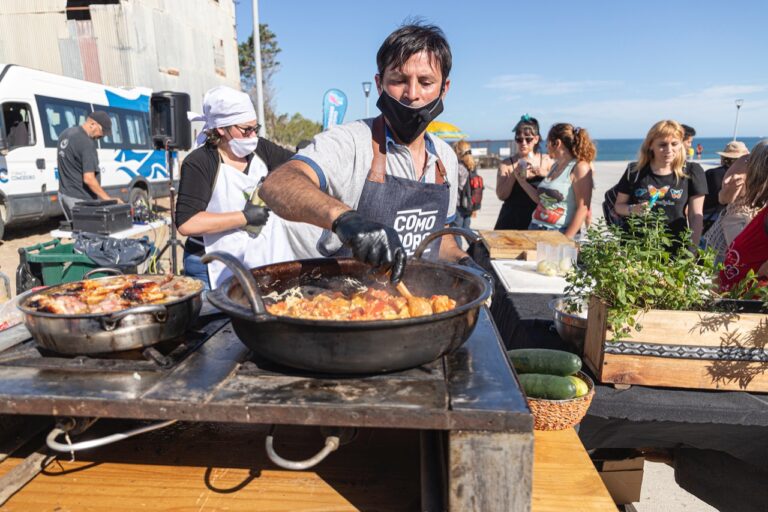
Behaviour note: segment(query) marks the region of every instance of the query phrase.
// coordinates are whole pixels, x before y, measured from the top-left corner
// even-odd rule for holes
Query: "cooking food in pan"
[[[433,295],[428,298],[419,298],[419,310],[409,307],[409,302],[405,297],[394,295],[383,289],[368,288],[363,291],[358,291],[350,295],[337,291],[323,291],[310,298],[299,294],[289,296],[272,304],[266,304],[267,311],[273,315],[318,320],[331,320],[354,321],[399,319],[430,315],[452,310],[456,307],[456,301],[445,295]]]
[[[79,281],[58,286],[41,292],[29,300],[25,306],[35,311],[67,315],[98,313],[112,313],[141,305],[169,303],[200,291],[203,285],[200,281],[185,276],[150,276],[126,275],[102,279]]]

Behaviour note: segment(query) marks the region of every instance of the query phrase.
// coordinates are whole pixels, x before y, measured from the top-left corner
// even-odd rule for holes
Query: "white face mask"
[[[233,138],[228,141],[229,148],[234,154],[240,158],[243,158],[255,151],[258,143],[259,137],[250,137],[248,138]]]

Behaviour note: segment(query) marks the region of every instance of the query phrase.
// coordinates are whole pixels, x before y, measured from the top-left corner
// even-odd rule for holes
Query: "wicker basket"
[[[595,392],[593,380],[581,371],[575,375],[585,381],[589,389],[586,395],[572,399],[562,400],[555,400],[527,398],[528,404],[534,417],[534,430],[562,430],[570,428],[578,424],[586,414]]]

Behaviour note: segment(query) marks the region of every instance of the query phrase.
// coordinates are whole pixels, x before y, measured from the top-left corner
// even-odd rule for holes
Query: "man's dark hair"
[[[684,139],[687,139],[696,135],[696,132],[694,128],[685,124],[681,124],[682,129],[683,127],[684,133]]]
[[[448,78],[452,65],[452,57],[450,48],[442,30],[437,26],[418,23],[404,25],[389,35],[378,50],[376,58],[379,76],[383,76],[385,70],[390,67],[396,69],[402,66],[412,56],[423,51],[427,51],[431,58],[439,64],[443,82]]]

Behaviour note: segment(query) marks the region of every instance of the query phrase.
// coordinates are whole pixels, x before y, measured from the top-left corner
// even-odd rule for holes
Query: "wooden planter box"
[[[715,313],[692,311],[651,310],[639,316],[638,320],[642,327],[640,331],[633,330],[626,338],[614,343],[612,332],[607,330],[606,321],[607,309],[605,304],[594,298],[589,303],[588,323],[584,351],[584,360],[600,382],[608,383],[703,389],[742,390],[768,393],[768,315],[755,313]]]

